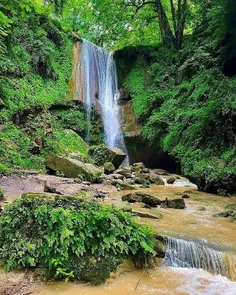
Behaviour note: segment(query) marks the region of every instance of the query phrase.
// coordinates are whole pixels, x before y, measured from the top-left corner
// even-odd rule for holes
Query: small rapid
[[[227,277],[232,280],[236,280],[236,256],[230,253],[227,253],[216,250],[209,247],[203,242],[199,242],[187,241],[181,239],[177,239],[168,237],[166,239],[166,245],[165,249],[166,253],[164,260],[164,266],[172,267],[193,268],[202,269],[207,271],[213,274],[220,275]]]

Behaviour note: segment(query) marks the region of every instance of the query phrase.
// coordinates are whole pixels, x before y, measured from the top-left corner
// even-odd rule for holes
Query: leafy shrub
[[[109,276],[126,257],[130,256],[138,266],[147,267],[151,262],[155,254],[153,249],[154,241],[152,233],[149,229],[134,222],[129,214],[110,206],[105,206],[95,202],[86,202],[75,197],[39,195],[29,193],[13,203],[6,206],[0,217],[0,258],[4,261],[6,270],[10,271],[19,266],[26,268],[41,268],[47,277],[58,279],[77,279],[96,284],[103,283]]]

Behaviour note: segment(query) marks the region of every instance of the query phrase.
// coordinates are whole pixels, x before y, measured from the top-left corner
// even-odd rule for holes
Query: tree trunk
[[[174,45],[175,43],[175,38],[172,32],[167,16],[162,5],[161,0],[156,0],[156,2],[155,9],[158,15],[159,27],[160,27],[161,37],[163,45]]]
[[[185,22],[186,14],[187,4],[187,0],[178,0],[178,4],[177,23],[176,29],[177,27],[176,34],[177,48],[178,50],[181,49],[182,45],[184,32]]]

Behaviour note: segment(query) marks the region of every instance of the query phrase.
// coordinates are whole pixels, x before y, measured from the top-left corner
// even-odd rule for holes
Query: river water
[[[166,209],[150,209],[153,210],[160,210],[163,214],[163,218],[159,220],[149,219],[140,219],[140,222],[147,222],[156,228],[160,234],[168,237],[166,247],[168,255],[163,261],[159,261],[155,267],[147,272],[136,270],[131,266],[125,266],[105,284],[101,286],[91,286],[86,284],[74,283],[51,283],[42,285],[32,294],[39,295],[128,295],[132,294],[143,295],[160,294],[170,295],[174,294],[185,295],[236,295],[236,223],[229,220],[231,219],[213,217],[214,213],[224,211],[225,206],[236,202],[236,197],[230,198],[221,197],[196,191],[194,188],[189,188],[170,186],[153,186],[149,189],[143,189],[143,191],[153,194],[163,199],[167,197],[170,199],[177,197],[187,189],[192,191],[191,198],[185,200],[186,204],[186,210]],[[110,196],[106,202],[122,207],[121,196],[128,192],[119,192]],[[125,206],[137,206],[137,204]]]

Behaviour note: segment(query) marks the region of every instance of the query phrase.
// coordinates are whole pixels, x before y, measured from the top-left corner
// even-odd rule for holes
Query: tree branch
[[[156,2],[154,1],[142,1],[142,3],[140,4],[138,4],[134,2],[129,3],[125,4],[127,7],[131,7],[135,8],[135,11],[133,15],[132,14],[132,18],[134,18],[136,16],[140,9],[142,9],[145,5],[149,5],[150,4],[155,5]]]

